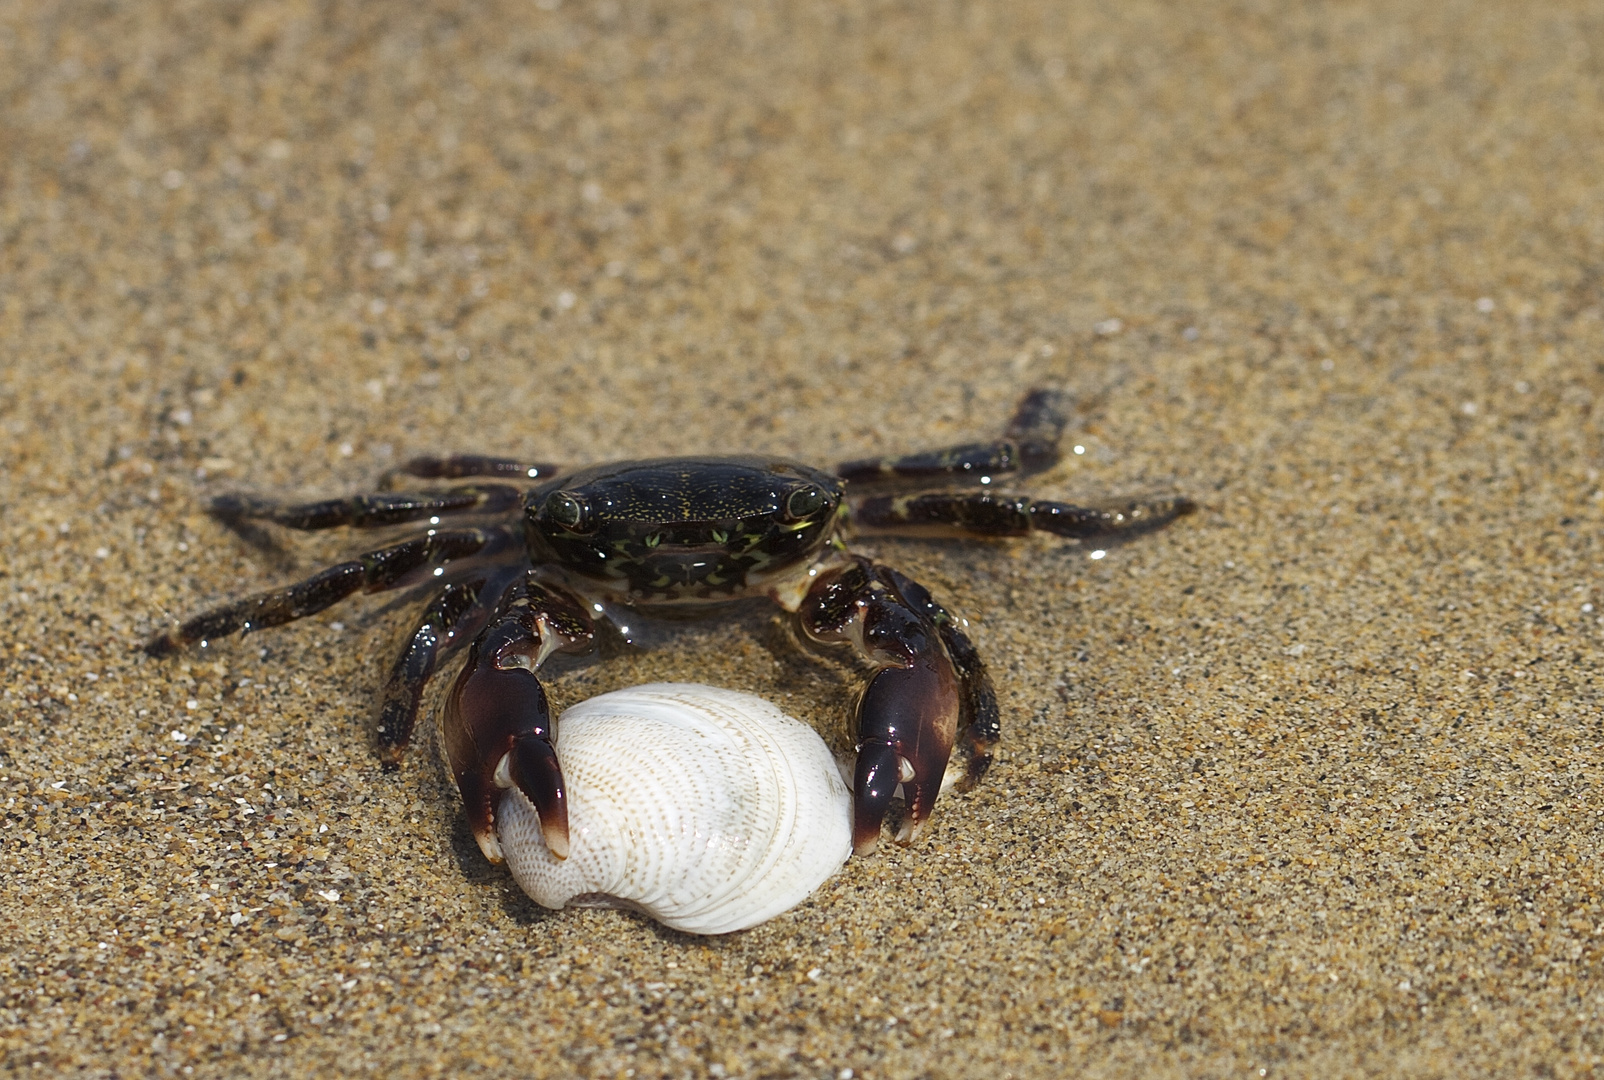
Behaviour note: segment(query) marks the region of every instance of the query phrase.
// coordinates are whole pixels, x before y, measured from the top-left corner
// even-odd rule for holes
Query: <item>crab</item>
[[[427,530],[320,571],[305,580],[218,606],[153,637],[144,647],[154,657],[298,620],[350,596],[433,583],[430,599],[385,682],[376,736],[382,766],[399,769],[413,734],[426,685],[448,657],[466,647],[468,656],[447,695],[441,719],[444,745],[474,835],[487,859],[501,861],[494,809],[500,790],[517,787],[537,811],[546,845],[560,859],[569,853],[568,808],[554,722],[540,675],[553,654],[593,652],[599,624],[620,613],[662,608],[713,616],[733,600],[768,601],[787,613],[805,642],[850,650],[867,672],[854,709],[853,848],[861,856],[877,848],[894,797],[904,798],[895,840],[911,844],[925,825],[944,785],[967,791],[985,775],[1001,732],[996,692],[963,623],[900,570],[848,550],[847,539],[868,533],[1000,538],[1043,532],[1066,538],[1125,537],[1155,529],[1194,509],[1191,500],[1171,495],[1084,507],[1000,492],[998,481],[1042,471],[1057,462],[1066,416],[1063,392],[1040,388],[1025,394],[1002,438],[909,455],[849,461],[827,470],[772,456],[665,457],[576,468],[479,455],[418,457],[384,476],[376,493],[297,505],[232,494],[212,502],[211,514],[238,529],[260,521],[300,530],[427,525]],[[408,492],[393,490],[402,477],[438,483]]]

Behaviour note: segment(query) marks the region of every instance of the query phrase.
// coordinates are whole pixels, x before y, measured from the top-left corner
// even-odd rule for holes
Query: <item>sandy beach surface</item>
[[[1604,365],[1604,14],[1596,3],[634,3],[8,2],[0,14],[0,1069],[12,1076],[1154,1077],[1594,1075],[1604,1057],[1600,526]],[[1064,462],[1028,485],[1050,499],[1182,491],[1200,510],[1167,530],[1106,551],[1064,540],[863,542],[969,619],[1001,696],[1005,742],[984,786],[942,799],[922,841],[851,862],[800,908],[746,933],[699,940],[620,912],[539,909],[475,847],[431,727],[400,774],[381,773],[373,743],[378,691],[417,602],[369,596],[284,628],[160,661],[137,650],[148,634],[221,599],[290,580],[364,548],[350,531],[247,542],[204,512],[222,491],[313,498],[360,490],[415,452],[481,451],[572,461],[755,450],[817,463],[993,436],[1032,385],[1063,386],[1076,402]],[[856,692],[849,667],[796,655],[778,616],[760,610],[555,679],[558,701],[663,678],[750,689],[835,732]]]

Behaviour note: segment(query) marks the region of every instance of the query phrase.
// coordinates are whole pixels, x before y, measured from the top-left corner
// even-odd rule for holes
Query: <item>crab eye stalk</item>
[[[791,520],[800,520],[810,517],[827,503],[827,496],[818,486],[809,485],[792,491],[786,499],[785,513]]]
[[[564,491],[556,491],[545,500],[544,513],[546,517],[567,531],[584,532],[591,523],[591,515],[586,503],[571,493]]]

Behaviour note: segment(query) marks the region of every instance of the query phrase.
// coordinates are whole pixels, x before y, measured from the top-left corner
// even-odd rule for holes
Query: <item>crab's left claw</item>
[[[854,781],[853,851],[860,856],[875,851],[890,800],[901,785],[905,808],[902,824],[895,838],[899,844],[913,843],[928,819],[939,794],[953,748],[960,712],[959,687],[952,666],[945,654],[935,650],[918,655],[908,667],[888,667],[873,675],[858,706],[858,757]]]
[[[502,862],[502,850],[494,830],[494,809],[499,790],[516,786],[537,810],[548,849],[560,860],[569,854],[568,810],[561,769],[554,748],[555,729],[544,690],[535,674],[521,666],[502,667],[496,660],[507,651],[495,630],[476,643],[445,704],[443,726],[447,752],[475,838],[489,861]]]
[[[890,803],[900,787],[906,808],[896,842],[912,844],[927,821],[948,774],[948,765],[963,724],[962,775],[977,780],[989,762],[989,748],[996,740],[995,702],[985,670],[971,644],[923,586],[888,567],[858,557],[817,577],[797,610],[801,628],[806,637],[822,643],[851,645],[875,669],[857,704],[855,722],[857,761],[854,780],[853,849],[860,856],[874,852]]]

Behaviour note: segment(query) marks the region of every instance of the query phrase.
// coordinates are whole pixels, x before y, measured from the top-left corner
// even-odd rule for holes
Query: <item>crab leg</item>
[[[386,770],[399,768],[415,727],[424,690],[441,662],[472,640],[485,625],[500,597],[521,570],[448,585],[434,597],[392,668],[385,686],[377,733],[381,761]]]
[[[1034,530],[1070,538],[1129,537],[1157,529],[1196,509],[1192,500],[1175,495],[1136,499],[1113,505],[1088,507],[983,491],[868,496],[852,502],[851,519],[854,528],[861,531],[950,536],[987,537],[1023,536]]]
[[[858,557],[843,567],[821,574],[797,612],[804,634],[820,643],[849,643],[874,669],[858,703],[854,722],[858,756],[854,780],[854,850],[862,856],[875,850],[889,805],[900,784],[907,810],[896,841],[911,844],[927,821],[945,778],[955,742],[964,753],[964,787],[978,779],[988,766],[998,727],[995,698],[982,664],[965,636],[922,586],[889,568]]]
[[[1019,404],[1003,438],[907,455],[853,460],[836,465],[835,474],[855,484],[878,484],[918,481],[970,479],[984,483],[999,475],[1035,473],[1052,466],[1059,458],[1058,444],[1067,421],[1064,393],[1058,390],[1039,388],[1028,392]]]
[[[493,484],[421,493],[380,493],[291,505],[238,494],[223,495],[213,500],[209,513],[229,525],[255,520],[264,520],[296,530],[315,530],[344,526],[374,528],[451,515],[474,513],[500,513],[518,506],[522,498],[522,489],[511,485]]]
[[[493,830],[496,790],[516,786],[537,810],[548,849],[559,859],[568,857],[569,845],[566,793],[554,745],[556,730],[544,690],[535,673],[554,651],[582,652],[592,646],[595,627],[583,604],[570,594],[526,577],[506,591],[484,631],[478,636],[447,700],[442,720],[446,750],[476,840],[488,860],[501,862],[501,848]]]
[[[429,479],[452,480],[475,477],[489,477],[519,481],[550,478],[560,471],[560,466],[550,463],[525,462],[517,459],[470,454],[443,456],[419,456],[386,473],[381,479],[380,486],[387,488],[392,480],[401,476]]]
[[[509,531],[501,528],[438,531],[368,553],[326,569],[302,581],[278,590],[248,596],[193,617],[174,629],[155,635],[145,644],[145,652],[157,657],[196,642],[206,643],[236,631],[247,633],[296,620],[323,610],[358,591],[376,592],[416,583],[420,575],[432,569],[441,574],[448,563],[471,556],[492,554],[510,539]]]

